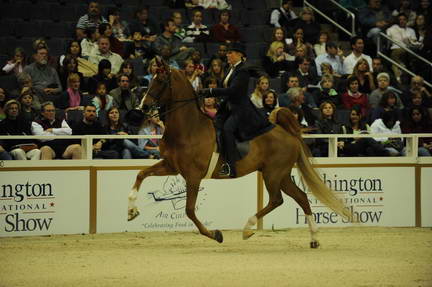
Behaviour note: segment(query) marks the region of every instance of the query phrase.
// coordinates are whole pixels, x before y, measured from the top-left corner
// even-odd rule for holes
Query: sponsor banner
[[[185,180],[180,176],[149,177],[145,179],[138,194],[137,205],[140,211],[140,215],[132,221],[127,222],[128,195],[139,170],[117,171],[107,171],[103,170],[97,172],[98,190],[97,221],[97,232],[150,231],[177,231],[196,230],[195,224],[185,215],[186,197]],[[196,214],[200,221],[209,229],[241,229],[249,217],[256,213],[257,199],[257,174],[253,173],[247,176],[238,179],[222,180],[202,180],[196,205]]]
[[[432,168],[428,167],[426,168],[421,168],[421,218],[422,218],[421,222],[423,227],[432,227],[432,207],[431,209],[432,203]]]
[[[0,172],[0,236],[26,236],[33,235],[66,234],[89,233],[89,171],[8,171],[6,172]]]
[[[362,225],[371,226],[415,226],[415,169],[411,167],[349,167],[339,168],[321,168],[319,171],[325,183],[333,189],[353,212],[354,216]],[[302,208],[292,199],[284,194],[284,204],[273,211],[264,218],[264,229],[279,228],[308,227]],[[339,227],[352,225],[321,203],[307,190],[299,179],[297,171],[293,169],[292,178],[299,188],[307,192],[308,197],[315,220],[319,226],[332,226]],[[269,200],[265,190],[264,205]]]

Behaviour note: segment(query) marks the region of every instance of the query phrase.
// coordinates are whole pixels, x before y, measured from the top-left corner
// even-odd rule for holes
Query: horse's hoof
[[[253,235],[256,233],[250,230],[246,230],[248,231],[243,231],[243,240],[246,240],[253,236]]]
[[[311,241],[310,244],[310,248],[311,248],[315,249],[319,247],[320,245],[318,241]]]
[[[214,238],[217,242],[222,243],[223,241],[223,235],[221,231],[217,230],[215,230],[214,233]]]
[[[139,215],[140,215],[140,214],[139,210],[135,207],[136,208],[129,209],[128,212],[128,221],[130,221],[134,219]]]

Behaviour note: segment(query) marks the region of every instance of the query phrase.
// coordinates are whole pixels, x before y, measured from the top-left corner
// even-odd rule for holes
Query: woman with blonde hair
[[[67,90],[61,95],[56,106],[56,107],[61,109],[65,109],[65,112],[72,110],[83,110],[85,105],[87,105],[90,101],[82,95],[80,88],[80,79],[79,74],[73,73],[68,76],[67,80],[68,86]]]
[[[263,94],[267,92],[269,89],[269,78],[266,76],[262,76],[257,80],[255,89],[251,96],[251,100],[254,105],[258,108],[263,108],[262,100],[263,96]]]
[[[372,91],[376,89],[375,84],[373,77],[373,75],[370,71],[370,68],[368,63],[367,60],[363,59],[358,60],[355,66],[354,65],[353,74],[350,76],[354,76],[357,77],[359,85],[359,92],[369,95]]]
[[[286,71],[290,70],[291,66],[289,60],[289,56],[284,50],[284,44],[278,41],[274,41],[270,46],[268,50],[266,55],[263,60],[263,66],[267,74],[271,77],[276,77],[282,75]]]
[[[225,72],[223,68],[223,64],[222,60],[218,58],[215,58],[211,60],[208,71],[207,72],[205,77],[203,78],[210,78],[208,77],[214,78],[217,80],[218,86],[221,86],[222,83],[224,78],[225,78]]]

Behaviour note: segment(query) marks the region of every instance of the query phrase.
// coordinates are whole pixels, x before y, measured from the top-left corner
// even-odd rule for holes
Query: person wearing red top
[[[347,90],[346,92],[342,94],[342,103],[345,109],[352,109],[353,105],[358,105],[361,107],[361,111],[363,116],[366,116],[369,108],[367,95],[359,92],[359,81],[357,77],[353,76],[352,76],[348,78],[347,85]]]
[[[219,23],[215,25],[212,27],[210,32],[212,39],[216,42],[225,42],[223,43],[239,42],[240,40],[240,34],[238,28],[229,23],[230,16],[230,12],[228,10],[224,10],[220,13],[219,18]]]

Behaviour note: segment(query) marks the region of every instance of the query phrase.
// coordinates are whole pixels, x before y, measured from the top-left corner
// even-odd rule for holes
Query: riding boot
[[[226,132],[224,132],[223,143],[224,147],[224,151],[226,163],[228,165],[229,169],[229,176],[233,178],[237,176],[236,170],[235,163],[238,157],[236,156],[237,152],[235,140],[235,138],[233,134]]]

